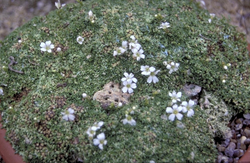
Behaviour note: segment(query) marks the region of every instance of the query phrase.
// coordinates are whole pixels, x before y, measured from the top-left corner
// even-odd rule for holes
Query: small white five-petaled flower
[[[137,59],[138,62],[141,58],[144,59],[145,57],[146,56],[142,53],[145,52],[141,49],[139,50],[135,48],[136,49],[132,49],[133,55],[133,57]]]
[[[84,40],[84,38],[80,36],[77,37],[77,42],[80,44],[82,44]]]
[[[126,50],[128,45],[128,42],[126,41],[122,41],[122,48]]]
[[[115,50],[117,51],[114,51],[113,56],[120,55],[122,54],[127,50],[122,47],[120,47]]]
[[[160,70],[155,71],[157,70],[153,67],[151,67],[153,71],[151,71],[147,80],[148,83],[151,83],[153,80],[153,83],[157,83],[159,81],[157,77],[156,76],[159,71],[160,73]]]
[[[187,117],[190,117],[194,115],[194,111],[193,108],[195,104],[196,103],[192,100],[189,100],[189,102],[183,101],[181,105],[182,107],[182,112],[185,113],[187,112]]]
[[[87,133],[90,138],[93,138],[95,136],[97,129],[97,127],[93,126],[91,127],[89,127],[86,133]]]
[[[40,45],[41,49],[41,51],[46,51],[50,53],[51,53],[53,48],[55,47],[53,46],[55,45],[51,44],[51,41],[47,41],[44,43],[43,41]]]
[[[72,114],[74,114],[74,110],[72,108],[68,108],[68,110],[65,110],[67,111],[60,113],[63,115],[63,119],[67,121],[73,121],[75,118],[76,117]]]
[[[135,78],[133,73],[128,74],[126,71],[124,74],[125,78],[124,76],[121,80],[123,82],[127,81],[128,82],[135,82],[136,84],[137,80],[136,78]]]
[[[125,81],[123,82],[124,88],[123,86],[122,90],[125,94],[127,92],[131,94],[132,92],[133,94],[133,89],[137,88],[136,87],[136,84],[131,82]]]
[[[166,29],[170,27],[170,24],[167,22],[163,23],[162,23],[159,28],[161,28],[165,30]]]
[[[171,97],[172,101],[172,103],[176,103],[178,101],[182,101],[180,99],[182,95],[182,93],[180,92],[176,93],[176,91],[173,91],[171,94],[169,91],[169,96]]]
[[[169,116],[169,120],[171,121],[175,121],[174,120],[176,116],[178,120],[181,120],[183,116],[181,113],[178,113],[182,111],[182,107],[180,105],[179,108],[177,104],[176,104],[172,106],[172,109],[171,107],[167,107],[166,110],[167,113],[171,113]]]
[[[142,73],[140,74],[145,75],[147,75],[145,76],[151,75],[149,74],[155,70],[153,67],[150,67],[146,65],[147,66],[141,66],[141,69]]]
[[[98,122],[99,123],[95,122],[93,126],[95,126],[97,129],[98,130],[103,126],[104,122],[102,121]]]
[[[124,125],[127,124],[131,124],[129,125],[135,126],[136,125],[136,121],[129,115],[126,114],[126,118],[122,120]]]
[[[106,145],[107,144],[107,140],[105,140],[105,135],[106,134],[102,133],[98,135],[97,134],[97,139],[94,139],[93,142],[94,145],[98,145],[98,146],[102,151],[103,149],[103,145]]]
[[[175,71],[177,71],[180,64],[178,63],[171,62],[170,64],[167,64],[166,68],[170,70],[169,73],[170,74]]]

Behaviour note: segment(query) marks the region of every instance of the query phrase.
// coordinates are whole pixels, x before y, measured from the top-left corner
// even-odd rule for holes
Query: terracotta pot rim
[[[10,143],[11,142],[8,142],[5,138],[6,130],[2,128],[1,119],[2,121],[1,113],[0,111],[0,145],[1,143],[0,148],[0,154],[3,159],[5,163],[25,163],[22,159],[22,157],[20,155],[16,154]]]

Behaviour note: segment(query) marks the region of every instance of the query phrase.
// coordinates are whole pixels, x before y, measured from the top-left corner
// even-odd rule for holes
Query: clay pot
[[[0,154],[3,159],[5,163],[24,163],[24,161],[23,161],[21,156],[17,154],[15,154],[15,152],[10,143],[11,142],[6,141],[5,136],[6,130],[4,129],[2,129],[2,125],[0,122]],[[0,121],[2,120],[1,113],[0,114]]]
[[[248,149],[238,162],[239,163],[250,163],[250,148],[248,148]]]

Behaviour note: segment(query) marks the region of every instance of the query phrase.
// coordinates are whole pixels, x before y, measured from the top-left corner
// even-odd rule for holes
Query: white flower
[[[146,65],[147,66],[141,66],[141,69],[142,73],[140,74],[145,75],[147,76],[151,74],[150,73],[155,71],[155,68],[154,67],[150,67]]]
[[[176,116],[178,120],[181,120],[183,116],[183,115],[178,112],[181,112],[182,111],[182,107],[178,107],[178,105],[176,104],[172,106],[172,109],[171,107],[167,107],[166,110],[167,113],[171,113],[169,117],[170,122],[171,121],[175,121],[174,120]]]
[[[172,103],[176,103],[178,100],[179,102],[182,95],[182,93],[180,92],[176,93],[176,91],[173,91],[171,94],[169,91],[169,95],[172,99]]]
[[[126,50],[128,45],[128,42],[126,41],[122,41],[122,48]]]
[[[22,43],[22,40],[20,39],[19,38],[18,43]]]
[[[135,83],[138,81],[136,80],[138,79],[134,78],[134,74],[132,73],[128,74],[126,71],[124,74],[125,77],[121,79],[122,82],[126,82],[124,81],[131,82],[135,82]]]
[[[87,133],[89,137],[94,137],[96,133],[97,129],[97,127],[93,126],[91,127],[89,127],[86,133]]]
[[[0,95],[4,95],[3,89],[4,88],[0,87]]]
[[[150,161],[148,162],[150,163],[154,163],[156,162],[152,160]]]
[[[64,112],[60,113],[63,115],[63,119],[67,121],[73,121],[75,118],[74,114],[73,116],[74,110],[72,108],[68,108],[68,110]]]
[[[160,73],[160,70],[155,71],[155,70],[155,69],[156,68],[152,67],[154,70],[154,71],[152,71],[151,71],[149,76],[147,80],[148,83],[151,83],[153,80],[153,83],[157,83],[159,81],[157,77],[156,76],[159,71]]]
[[[102,133],[98,135],[97,134],[97,139],[94,139],[93,142],[94,145],[98,145],[98,146],[102,151],[103,149],[103,145],[106,145],[107,144],[107,140],[105,140],[105,135],[106,134]]]
[[[133,89],[137,88],[136,87],[136,84],[131,82],[125,81],[123,82],[124,88],[123,86],[122,90],[124,93],[128,92],[129,93],[133,93]]]
[[[87,96],[86,92],[85,94],[84,92],[82,95],[83,98],[86,98]]]
[[[227,81],[223,79],[222,82],[225,83]]]
[[[215,16],[215,14],[211,13],[210,15],[210,19],[208,19],[208,22],[211,23],[211,21]]]
[[[91,18],[93,17],[93,12],[91,10],[88,12],[89,18]]]
[[[82,44],[84,40],[84,38],[80,36],[77,37],[77,42],[80,44]]]
[[[97,128],[97,130],[101,128],[103,126],[104,122],[102,121],[98,122],[99,123],[95,122],[93,126]]]
[[[141,58],[144,59],[145,57],[146,56],[142,53],[145,52],[141,49],[139,50],[137,49],[132,49],[133,54],[133,58],[134,56],[137,60],[138,62]]]
[[[124,125],[127,124],[131,124],[129,125],[135,126],[136,125],[136,121],[129,115],[126,114],[126,118],[122,120]]]
[[[50,53],[53,51],[51,50],[52,48],[53,50],[54,46],[52,43],[51,45],[51,41],[47,41],[44,43],[43,41],[40,45],[41,49],[41,51],[46,51]]]
[[[195,102],[193,100],[189,100],[189,102],[183,101],[181,105],[182,105],[182,112],[185,113],[187,112],[187,116],[190,117],[194,115],[193,106],[194,108]]]
[[[228,68],[225,64],[223,67],[226,71]]]
[[[92,24],[93,22],[94,24],[94,16],[92,11],[90,10],[88,13],[89,18]]]
[[[169,73],[170,74],[175,71],[177,71],[180,64],[178,63],[171,62],[170,64],[167,64],[166,68],[170,70]]]
[[[129,37],[132,39],[130,43],[129,44],[129,49],[133,50],[131,49],[137,49],[138,51],[141,47],[142,46],[138,43],[136,42],[138,42],[133,35]]]
[[[133,41],[137,41],[134,35],[131,35],[130,37]]]
[[[159,28],[166,29],[170,27],[170,24],[167,22],[163,23],[162,23]]]
[[[124,54],[123,53],[127,50],[121,47],[119,47],[119,49],[118,47],[116,51],[114,51],[113,56]]]
[[[122,107],[123,105],[120,101],[118,104],[118,107]]]
[[[65,5],[66,4],[62,4],[61,5],[60,0],[57,1],[59,2],[55,2],[55,6],[59,9],[63,8]]]
[[[138,43],[131,43],[133,42],[129,43],[129,49],[133,50],[134,49],[139,50],[141,47],[142,46]]]

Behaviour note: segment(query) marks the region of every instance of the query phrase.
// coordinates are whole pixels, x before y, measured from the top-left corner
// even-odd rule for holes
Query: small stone
[[[225,151],[225,155],[229,157],[233,157],[234,151],[235,147],[236,149],[236,144],[232,142],[231,141],[228,147],[227,147]]]
[[[225,141],[223,141],[221,145],[224,147],[227,147],[229,145],[230,141],[230,139],[225,139]]]
[[[234,163],[237,163],[239,161],[239,157],[235,157],[237,158],[234,158]]]
[[[240,124],[236,124],[235,126],[235,130],[240,130],[243,126],[243,124],[241,122]]]
[[[235,122],[237,123],[235,124],[242,124],[243,120],[243,118],[239,118],[238,119],[237,118]]]
[[[195,96],[200,93],[201,89],[201,87],[197,85],[192,84],[188,85],[186,84],[183,88],[184,91],[187,96]]]
[[[217,158],[217,162],[220,163],[228,163],[229,158],[225,156],[221,155],[220,154]]]
[[[241,149],[235,149],[234,151],[234,155],[232,156],[236,157],[240,157],[244,155],[244,151]]]
[[[243,121],[243,125],[249,126],[250,124],[250,119],[246,119]]]
[[[224,152],[226,148],[225,147],[221,145],[217,145],[217,147],[218,151],[223,152]]]
[[[249,145],[250,143],[250,138],[247,138],[244,142],[245,145]]]
[[[250,120],[250,113],[246,113],[248,114],[243,114],[243,117],[246,119]]]
[[[245,150],[246,150],[246,145],[244,143],[246,139],[245,135],[244,137],[243,135],[239,140],[240,145],[240,149]]]
[[[244,129],[244,132],[247,138],[250,138],[250,127],[249,129],[248,127]]]

